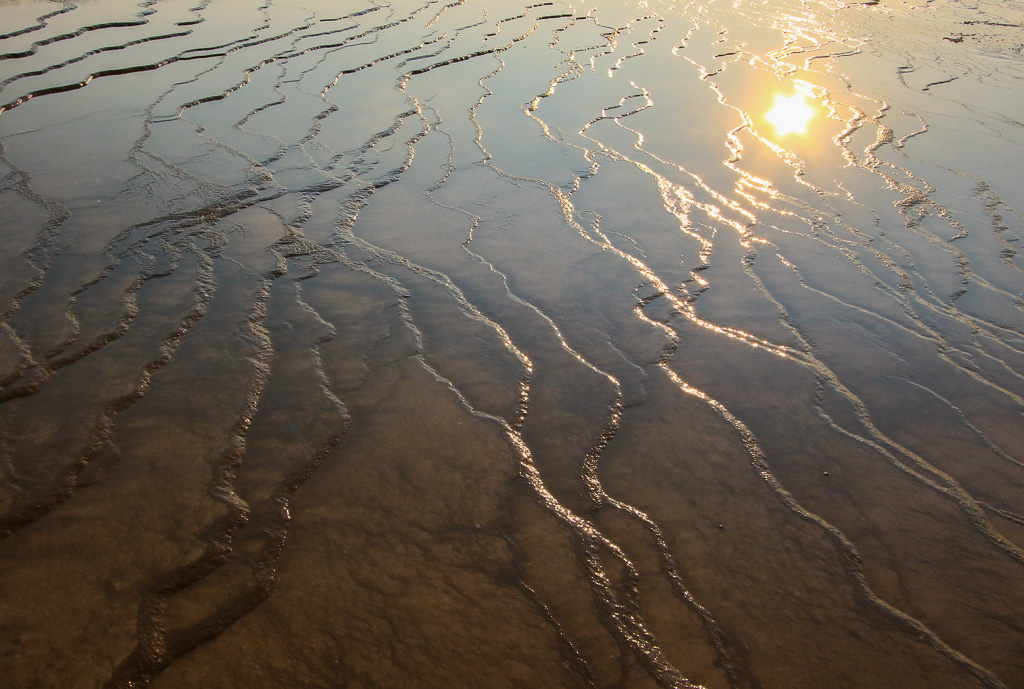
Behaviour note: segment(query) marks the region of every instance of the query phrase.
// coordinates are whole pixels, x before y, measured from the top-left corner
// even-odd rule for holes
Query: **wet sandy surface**
[[[10,687],[693,687],[751,689],[1024,687],[1024,280],[1018,251],[1024,231],[1024,6],[1015,1],[749,2],[392,2],[88,1],[76,3],[0,0],[0,677]]]

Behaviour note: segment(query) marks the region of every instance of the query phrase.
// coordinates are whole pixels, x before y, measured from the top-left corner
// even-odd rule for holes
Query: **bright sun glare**
[[[791,96],[777,95],[774,107],[767,115],[767,119],[775,126],[779,135],[784,135],[790,133],[804,133],[807,123],[814,113],[813,109],[805,102],[804,94],[798,93]]]

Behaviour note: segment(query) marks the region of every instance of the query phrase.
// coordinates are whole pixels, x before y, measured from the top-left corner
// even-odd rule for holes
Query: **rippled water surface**
[[[1024,687],[1024,177],[1024,5],[1018,0],[733,1],[509,0],[156,0],[0,1],[0,681],[5,687],[530,688],[931,689]]]

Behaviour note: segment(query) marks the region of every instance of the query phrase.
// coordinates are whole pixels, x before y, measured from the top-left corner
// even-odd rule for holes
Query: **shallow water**
[[[9,687],[696,687],[744,689],[1024,687],[1024,276],[1018,250],[1024,233],[1024,5],[1016,1],[751,2],[372,2],[189,0],[47,2],[0,0],[0,673]],[[769,117],[776,97],[797,95],[810,110],[805,131],[784,133]]]

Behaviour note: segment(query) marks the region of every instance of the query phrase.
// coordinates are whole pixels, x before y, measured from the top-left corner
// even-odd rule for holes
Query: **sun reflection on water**
[[[814,110],[806,101],[803,93],[798,92],[790,96],[780,94],[776,96],[773,109],[767,113],[766,119],[774,125],[779,135],[783,135],[791,133],[805,133],[808,121],[814,116]]]

